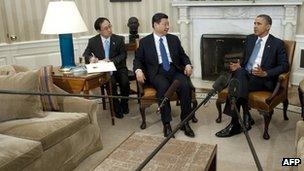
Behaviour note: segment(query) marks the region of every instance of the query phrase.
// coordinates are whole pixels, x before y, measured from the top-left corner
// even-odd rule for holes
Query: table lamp
[[[74,55],[73,40],[72,33],[78,33],[87,31],[87,28],[74,1],[52,1],[54,2],[49,2],[41,32],[41,34],[59,34],[59,39],[62,67],[61,65],[60,71],[68,71],[75,66]]]

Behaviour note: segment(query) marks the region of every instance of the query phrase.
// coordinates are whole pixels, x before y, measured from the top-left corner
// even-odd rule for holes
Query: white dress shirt
[[[155,46],[157,51],[158,61],[160,65],[162,63],[162,59],[160,49],[160,40],[158,39],[162,38],[163,39],[163,43],[165,47],[168,59],[171,64],[172,61],[171,56],[169,50],[168,43],[166,37],[166,36],[159,37],[159,36],[154,33],[153,33],[155,44]]]
[[[258,65],[261,66],[262,57],[264,52],[266,42],[269,36],[269,34],[268,34],[262,38],[259,37],[256,41],[256,42],[260,39],[262,39],[261,44],[261,46],[256,59],[254,62],[253,67],[253,70],[255,66],[256,68]]]

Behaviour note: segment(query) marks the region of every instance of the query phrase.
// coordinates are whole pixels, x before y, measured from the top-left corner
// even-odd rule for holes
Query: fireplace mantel
[[[271,16],[273,20],[272,27],[270,33],[277,37],[287,40],[295,40],[298,11],[298,6],[303,4],[300,0],[280,0],[270,1],[272,0],[264,1],[256,0],[255,2],[251,1],[224,1],[200,0],[196,1],[192,0],[172,0],[172,6],[178,8],[179,15],[177,23],[178,22],[180,29],[180,36],[182,44],[185,50],[189,55],[194,68],[194,72],[193,77],[197,78],[201,78],[200,43],[200,39],[203,34],[234,34],[247,35],[253,33],[253,22],[256,16],[260,14],[267,14]]]
[[[208,7],[217,6],[241,6],[275,6],[294,5],[300,5],[303,3],[298,0],[287,0],[289,1],[283,0],[278,0],[274,1],[268,0],[269,1],[262,0],[264,1],[258,0],[254,1],[256,2],[250,1],[214,1],[206,0],[208,1],[201,0],[193,1],[181,0],[172,0],[172,6],[181,7],[189,7],[208,6]]]

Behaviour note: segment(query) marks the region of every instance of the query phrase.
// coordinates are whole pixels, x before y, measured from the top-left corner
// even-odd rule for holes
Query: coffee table
[[[154,157],[144,168],[143,170],[165,170],[163,171],[172,170],[192,170],[206,170],[210,171],[212,170],[216,170],[216,157],[217,145],[212,145],[200,143],[181,140],[175,139],[171,139]],[[164,138],[155,136],[148,135],[136,133],[128,138],[111,153],[99,164],[95,170],[99,171],[100,170],[125,170],[135,170],[140,164],[160,143]]]

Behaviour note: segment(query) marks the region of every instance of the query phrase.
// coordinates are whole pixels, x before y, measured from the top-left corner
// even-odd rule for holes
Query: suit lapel
[[[104,51],[102,39],[100,35],[99,34],[97,41],[97,47],[98,45],[97,49],[99,49],[100,53],[104,59],[105,55],[105,52]],[[96,53],[95,55],[97,55]]]
[[[109,58],[113,57],[112,56],[112,54],[115,48],[116,42],[116,41],[113,36],[111,36],[110,41],[110,45],[109,54]]]
[[[150,45],[150,47],[153,47],[151,48],[152,52],[151,54],[155,54],[152,56],[152,60],[153,60],[157,63],[159,63],[158,58],[157,49],[156,51],[156,46],[153,33],[150,35],[150,41],[149,39]]]
[[[262,54],[261,67],[262,67],[266,61],[268,56],[269,56],[270,51],[272,42],[272,37],[270,34],[265,44],[263,55]]]
[[[174,47],[172,47],[174,44],[168,35],[166,35],[167,42],[168,46],[171,59],[174,64],[173,59],[174,61],[174,56],[172,55],[174,50]]]

